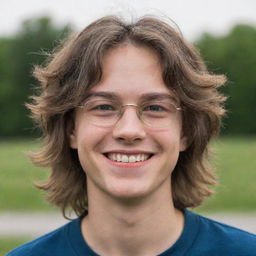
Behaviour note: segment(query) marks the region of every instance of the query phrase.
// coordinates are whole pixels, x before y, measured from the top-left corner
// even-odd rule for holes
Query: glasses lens
[[[169,102],[163,102],[165,101],[161,102],[150,102],[144,105],[141,110],[141,118],[145,124],[155,128],[161,128],[170,127],[170,125],[176,121],[177,117],[177,110],[178,110],[175,105]]]
[[[115,124],[118,118],[120,107],[112,101],[108,100],[91,100],[87,102],[86,102],[84,106],[84,113],[85,117],[88,121],[88,122],[97,126],[101,126],[106,127],[111,126]]]
[[[121,116],[123,106],[124,107],[130,107],[128,106],[136,107],[138,116],[145,124],[151,127],[158,128],[164,128],[169,127],[176,121],[177,117],[177,110],[181,110],[173,104],[168,101],[164,101],[158,102],[159,101],[148,102],[139,106],[133,104],[121,105],[115,102],[110,100],[100,99],[95,100],[90,100],[85,103],[83,107],[84,111],[84,117],[88,122],[94,125],[104,127],[110,127],[116,124]]]

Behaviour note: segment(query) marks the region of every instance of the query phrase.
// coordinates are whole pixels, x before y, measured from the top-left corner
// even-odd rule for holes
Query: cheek
[[[180,147],[179,138],[177,137],[168,137],[164,142],[164,157],[165,161],[164,168],[166,168],[167,171],[168,169],[168,173],[173,171],[177,163],[179,157],[180,151]]]
[[[93,136],[85,136],[79,141],[78,145],[78,149],[77,147],[79,161],[81,165],[83,170],[84,170],[85,174],[90,176],[90,172],[93,170],[95,173],[97,169],[96,166],[97,166],[96,163],[97,163],[95,155],[93,151],[93,146],[94,148],[95,143],[93,139]]]
[[[172,129],[160,130],[154,133],[154,137],[159,146],[161,147],[163,151],[173,152],[175,151],[179,151],[181,142],[181,137],[180,139],[181,134],[179,130],[180,129]]]
[[[96,160],[97,155],[101,153],[102,151],[103,146],[102,146],[105,140],[106,132],[104,129],[95,126],[87,125],[82,125],[78,127],[77,132],[77,143],[78,155],[81,163],[83,167],[86,165],[92,165]]]
[[[77,139],[78,147],[83,148],[94,148],[95,146],[96,145],[100,143],[104,136],[104,130],[101,128],[88,124],[79,123],[76,130]]]

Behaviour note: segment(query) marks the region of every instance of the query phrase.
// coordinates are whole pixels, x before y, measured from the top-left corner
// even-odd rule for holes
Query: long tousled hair
[[[162,66],[162,77],[167,87],[175,93],[181,103],[182,110],[182,127],[183,135],[187,137],[187,150],[181,152],[176,166],[172,174],[172,191],[174,206],[179,209],[190,207],[195,207],[201,204],[205,198],[212,194],[211,185],[216,184],[216,178],[212,167],[209,163],[209,141],[220,132],[221,117],[225,112],[223,105],[225,97],[216,90],[225,83],[226,79],[224,75],[215,75],[209,72],[195,48],[189,43],[174,29],[167,23],[155,17],[143,17],[132,23],[128,23],[115,16],[106,16],[92,23],[81,32],[68,38],[53,51],[47,63],[42,67],[35,67],[34,76],[40,83],[40,94],[31,97],[32,101],[27,106],[31,111],[31,115],[42,131],[43,146],[37,152],[29,154],[36,166],[51,167],[51,175],[46,183],[36,186],[48,192],[48,200],[61,208],[65,217],[67,209],[73,209],[78,216],[86,215],[88,211],[86,180],[86,175],[80,164],[76,150],[70,148],[67,130],[67,125],[72,116],[74,109],[84,101],[85,93],[101,80],[102,72],[102,61],[107,51],[127,42],[138,46],[150,48],[158,57]]]

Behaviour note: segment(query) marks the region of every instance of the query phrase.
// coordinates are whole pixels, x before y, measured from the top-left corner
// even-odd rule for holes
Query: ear
[[[67,135],[69,142],[69,146],[73,149],[77,149],[77,138],[76,134],[75,125],[73,118],[72,118],[68,120],[67,125],[67,130],[66,128]]]
[[[188,142],[187,137],[186,136],[182,136],[180,140],[179,152],[180,151],[181,152],[186,150],[188,145],[187,146]]]

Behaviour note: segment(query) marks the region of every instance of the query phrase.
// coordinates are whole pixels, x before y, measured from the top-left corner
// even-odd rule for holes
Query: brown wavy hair
[[[42,131],[43,146],[38,152],[29,154],[36,166],[51,167],[51,175],[45,184],[37,185],[37,187],[48,192],[48,200],[61,208],[64,216],[66,216],[66,210],[71,208],[79,216],[88,214],[88,209],[86,182],[86,175],[80,164],[76,150],[70,148],[66,125],[71,121],[74,109],[83,102],[86,93],[101,80],[102,72],[102,61],[107,51],[127,42],[137,46],[148,47],[157,54],[162,65],[162,76],[166,86],[175,93],[181,102],[183,123],[183,133],[188,139],[188,146],[185,151],[181,152],[176,166],[172,175],[172,190],[174,206],[181,209],[200,205],[205,198],[213,193],[210,187],[216,183],[216,178],[212,167],[209,163],[209,140],[218,134],[221,122],[221,117],[225,112],[223,104],[226,98],[217,91],[218,87],[224,84],[227,79],[222,75],[215,75],[209,72],[196,49],[179,33],[167,23],[155,17],[143,17],[134,22],[129,23],[116,16],[106,16],[92,23],[81,32],[66,39],[59,47],[55,49],[44,67],[35,67],[33,75],[40,83],[40,91],[38,95],[31,97],[32,101],[26,106],[31,110],[33,118]]]

